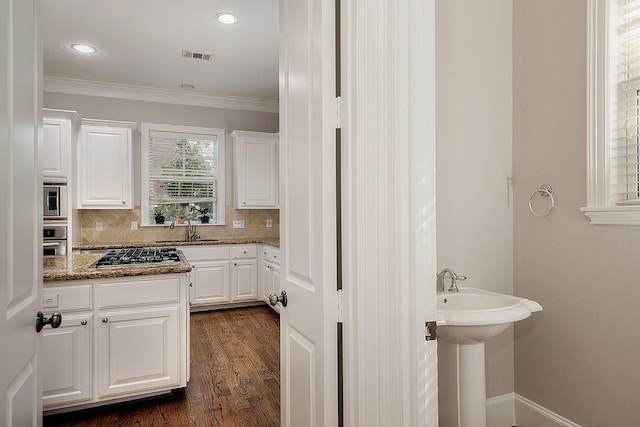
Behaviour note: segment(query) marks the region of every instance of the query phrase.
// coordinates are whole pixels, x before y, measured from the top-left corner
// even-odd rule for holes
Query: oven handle
[[[43,242],[43,247],[59,246],[62,244],[59,242]]]

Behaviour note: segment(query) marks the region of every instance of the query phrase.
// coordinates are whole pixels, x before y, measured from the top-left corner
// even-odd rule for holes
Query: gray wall
[[[449,0],[436,2],[436,84],[437,248],[437,270],[448,267],[470,279],[462,284],[508,294],[513,292],[513,259],[512,206],[509,198],[508,181],[512,168],[512,0]],[[513,358],[513,329],[487,342],[486,355],[487,396],[491,397],[513,392],[514,383]],[[440,426],[457,425],[456,346],[439,341],[439,378]]]
[[[640,331],[638,324],[640,315],[640,227],[591,225],[579,209],[586,205],[586,0],[514,0],[513,44],[514,74],[514,141],[513,150],[515,207],[514,212],[514,293],[540,302],[545,310],[515,327],[515,392],[583,426],[640,426]],[[552,184],[556,207],[550,216],[541,219],[530,215],[527,204],[531,193],[542,183]]]
[[[232,110],[128,100],[112,98],[62,94],[45,92],[43,102],[45,108],[74,110],[78,112],[82,118],[129,121],[138,123],[138,127],[133,137],[135,174],[134,179],[134,205],[140,205],[140,123],[145,122],[180,125],[222,128],[226,129],[226,174],[225,181],[226,205],[231,205],[233,201],[232,182],[232,149],[230,132],[237,130],[272,132],[278,132],[278,114]]]

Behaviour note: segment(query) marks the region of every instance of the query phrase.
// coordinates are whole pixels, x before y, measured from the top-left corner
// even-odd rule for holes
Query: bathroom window
[[[141,219],[143,225],[166,225],[179,218],[187,219],[192,222],[219,225],[224,224],[224,139],[225,131],[221,129],[141,123],[142,140],[141,155],[142,159],[141,178],[142,187],[141,196]]]
[[[587,77],[588,87],[587,98],[588,106],[588,148],[587,207],[581,209],[591,220],[592,224],[640,225],[640,0],[588,0],[588,62]]]

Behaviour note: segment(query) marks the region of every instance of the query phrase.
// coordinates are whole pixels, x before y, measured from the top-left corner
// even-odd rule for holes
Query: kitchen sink
[[[203,239],[199,240],[190,241],[182,240],[160,240],[156,241],[156,243],[163,244],[170,244],[181,245],[193,243],[212,243],[217,242],[220,240],[218,239]]]

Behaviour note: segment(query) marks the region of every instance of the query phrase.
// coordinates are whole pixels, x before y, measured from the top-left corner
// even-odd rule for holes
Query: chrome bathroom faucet
[[[451,284],[447,292],[458,292],[459,290],[457,285],[457,281],[463,281],[468,278],[465,276],[458,276],[452,269],[446,268],[437,274],[437,285],[436,290],[441,293],[444,292],[444,280],[446,273],[449,273],[451,280]]]

